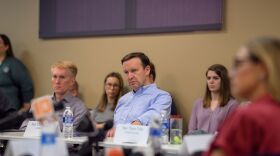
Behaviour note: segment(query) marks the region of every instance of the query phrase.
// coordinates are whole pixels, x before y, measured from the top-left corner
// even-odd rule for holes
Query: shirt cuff
[[[147,126],[149,122],[149,119],[145,118],[142,117],[141,119],[141,117],[137,119],[140,123],[141,122],[142,125],[146,125]]]

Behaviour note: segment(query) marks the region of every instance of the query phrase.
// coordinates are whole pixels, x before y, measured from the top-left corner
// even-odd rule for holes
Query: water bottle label
[[[163,124],[162,122],[162,129],[164,129],[164,130],[169,128],[169,123],[168,122],[164,122]]]
[[[55,144],[55,136],[56,138],[55,134],[43,133],[41,137],[41,144],[44,145],[51,145]]]
[[[63,117],[63,123],[73,123],[73,117]]]
[[[159,129],[154,128],[150,128],[150,136],[155,136],[160,137],[161,135],[161,130]]]

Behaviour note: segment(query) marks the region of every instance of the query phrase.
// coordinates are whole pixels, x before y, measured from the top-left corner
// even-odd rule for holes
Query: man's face
[[[138,58],[132,58],[132,59],[125,61],[122,66],[124,72],[126,75],[125,79],[126,78],[129,85],[134,91],[137,91],[140,87],[144,85],[148,82],[150,70],[150,66],[143,67],[142,64],[141,60]]]
[[[69,70],[64,68],[58,68],[56,67],[51,69],[52,77],[52,86],[55,93],[56,94],[63,95],[67,93],[71,88],[75,81],[75,77],[71,74]]]

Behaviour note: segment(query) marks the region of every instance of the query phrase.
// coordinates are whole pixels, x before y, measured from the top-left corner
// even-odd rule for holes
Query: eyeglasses
[[[117,88],[121,87],[117,84],[106,83],[105,86],[105,87],[109,88],[113,87],[111,88]]]
[[[233,63],[233,68],[236,69],[240,68],[241,66],[247,62],[251,62],[250,61],[249,59],[235,59]]]
[[[259,58],[255,55],[251,53],[250,53],[249,57],[242,59],[237,59],[237,58],[235,59],[233,64],[233,68],[236,69],[240,68],[241,66],[247,62],[248,63],[250,63],[257,64],[261,62]]]

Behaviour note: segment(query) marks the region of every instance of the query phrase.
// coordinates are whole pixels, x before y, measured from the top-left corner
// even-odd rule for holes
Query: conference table
[[[26,137],[24,136],[24,132],[0,132],[0,140],[20,140],[27,139],[25,140],[32,139],[38,139],[40,138],[35,136],[33,137]],[[69,144],[81,144],[85,142],[86,140],[87,142],[87,137],[74,137],[70,139],[64,139],[65,142]]]
[[[0,132],[0,140],[22,140],[35,139],[39,139],[39,137],[26,137],[24,136],[24,132]],[[109,138],[104,141],[99,143],[99,146],[104,147],[114,147],[133,148],[137,148],[137,147],[141,148],[145,148],[149,146],[148,144],[146,145],[140,146],[133,144],[125,144],[127,143],[122,144],[118,144],[114,143],[112,138]],[[180,153],[182,146],[182,145],[163,144],[162,147],[163,150],[169,155],[176,155]],[[78,144],[78,145],[82,144],[87,141],[87,137],[83,136],[79,136],[81,137],[75,137],[68,139],[64,139],[64,141],[68,144]]]
[[[113,142],[113,138],[108,138],[110,139],[107,139],[103,142],[100,143],[100,146],[107,147],[118,147],[120,146],[126,148],[148,148],[149,144],[148,144],[141,146],[133,144],[126,143],[118,144],[117,144]],[[162,144],[162,149],[169,155],[176,155],[180,154],[182,146],[183,145],[167,144]]]

